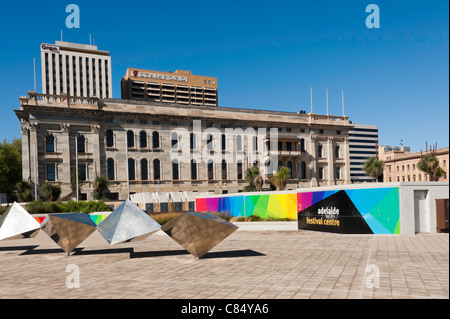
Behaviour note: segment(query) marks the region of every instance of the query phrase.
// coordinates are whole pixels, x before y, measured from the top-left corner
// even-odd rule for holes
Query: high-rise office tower
[[[58,95],[67,95],[77,97],[87,97],[112,98],[111,58],[109,52],[97,50],[97,46],[72,43],[59,41],[55,41],[55,44],[41,44],[41,57],[42,91],[43,94]]]

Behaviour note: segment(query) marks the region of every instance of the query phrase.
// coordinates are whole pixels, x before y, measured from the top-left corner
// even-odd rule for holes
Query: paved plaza
[[[281,223],[279,228],[240,224],[240,228],[200,259],[196,259],[164,233],[159,232],[143,240],[110,246],[97,231],[84,241],[69,257],[41,230],[36,238],[0,242],[0,298],[39,298],[52,299],[97,298],[106,299],[113,298],[216,299],[270,299],[335,298],[340,299],[403,298],[449,298],[449,234],[422,234],[411,236],[387,235],[346,235],[295,230],[295,223]]]

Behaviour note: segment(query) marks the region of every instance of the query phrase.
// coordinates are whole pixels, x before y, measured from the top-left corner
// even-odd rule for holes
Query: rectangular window
[[[197,163],[195,161],[191,161],[191,179],[193,180],[197,180]]]
[[[49,181],[56,181],[56,164],[52,163],[48,163],[47,165],[46,163],[46,180]]]
[[[87,173],[86,164],[80,164],[78,167],[79,180],[84,181],[88,180],[87,179]]]
[[[340,167],[336,167],[335,170],[335,179],[340,179]]]
[[[319,167],[318,170],[318,176],[319,174],[318,178],[320,179],[323,179],[323,167]]]
[[[179,166],[178,162],[174,161],[172,164],[172,179],[174,180],[178,180],[179,178]]]
[[[242,162],[238,162],[237,165],[237,178],[238,180],[242,180],[243,178],[243,166]]]

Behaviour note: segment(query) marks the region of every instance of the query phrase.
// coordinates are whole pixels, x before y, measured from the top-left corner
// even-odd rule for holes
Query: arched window
[[[171,147],[174,148],[174,147],[177,148],[178,146],[178,134],[176,132],[172,132],[171,135]]]
[[[213,138],[212,134],[208,134],[207,137],[207,150],[212,150],[213,148]]]
[[[190,149],[192,150],[196,149],[196,135],[194,133],[190,133]]]
[[[135,144],[134,146],[134,132],[132,131],[127,131],[127,144],[128,148],[134,148]]]
[[[301,163],[301,179],[306,179],[306,164],[303,160]]]
[[[207,165],[208,173],[208,178],[209,180],[213,180],[214,178],[214,166],[213,161],[209,160]]]
[[[108,158],[107,161],[107,174],[108,180],[115,180],[115,164],[114,159],[110,158]]]
[[[227,162],[224,160],[222,160],[221,166],[221,170],[222,180],[226,180],[227,178]]]
[[[236,135],[236,150],[241,151],[242,149],[242,138],[239,134],[237,137]]]
[[[283,162],[281,161],[279,161],[278,164],[277,170],[281,168],[283,166]]]
[[[83,135],[77,137],[77,145],[78,153],[85,153],[86,151],[86,146],[85,148],[86,143],[85,138],[86,137],[82,136]]]
[[[287,167],[289,170],[287,178],[290,179],[292,178],[292,168],[293,166],[291,161],[288,161],[287,163]]]
[[[335,148],[335,158],[340,158],[340,148],[341,147],[337,146]]]
[[[222,151],[225,151],[226,149],[226,136],[227,135],[223,134],[221,136],[221,147]]]
[[[152,144],[153,148],[158,148],[160,147],[160,143],[159,134],[157,131],[153,131],[155,132],[152,132]]]
[[[258,151],[258,138],[257,136],[253,136],[252,141],[253,149],[252,147],[253,151]]]
[[[128,176],[129,180],[134,180],[136,179],[135,172],[135,160],[130,158],[128,160]]]
[[[114,145],[114,134],[112,130],[110,129],[109,128],[106,132],[106,147],[113,147]]]
[[[141,131],[139,135],[140,143],[140,148],[147,148],[147,133],[145,131]]]
[[[179,178],[179,164],[177,160],[173,160],[172,165],[172,179],[174,180],[178,180]]]
[[[53,135],[48,135],[45,140],[46,144],[46,152],[51,152],[51,153],[55,152],[55,139]]]
[[[195,160],[191,160],[191,179],[193,180],[197,180],[197,162]]]
[[[322,158],[323,156],[323,149],[322,145],[320,145],[318,146],[318,150],[317,154],[318,158]]]
[[[148,163],[147,159],[141,159],[141,180],[148,180]]]
[[[158,159],[154,159],[153,162],[153,179],[156,180],[161,180],[161,176],[160,174],[161,170],[160,169],[160,160]]]

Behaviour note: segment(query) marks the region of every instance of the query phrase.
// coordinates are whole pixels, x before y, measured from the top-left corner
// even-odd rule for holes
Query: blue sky
[[[2,3],[0,13],[1,46],[0,55],[0,106],[3,115],[0,119],[0,140],[20,137],[19,121],[12,110],[19,108],[19,97],[33,88],[33,57],[37,57],[37,91],[41,92],[39,47],[41,43],[53,43],[60,38],[62,29],[64,41],[89,44],[90,33],[100,50],[110,51],[112,59],[113,87],[114,98],[120,98],[120,81],[128,67],[166,71],[179,69],[190,70],[195,74],[218,77],[220,106],[290,111],[310,110],[310,88],[313,88],[313,112],[326,114],[326,88],[329,93],[329,113],[336,115],[342,115],[341,90],[345,96],[345,113],[356,123],[378,125],[380,145],[399,145],[401,139],[415,151],[424,150],[426,141],[446,148],[449,144],[449,6],[447,0],[415,1],[389,1],[381,0],[359,1],[176,1],[73,1],[26,1]],[[65,24],[66,16],[65,8],[72,2],[80,7],[80,29],[68,29]],[[365,22],[367,15],[365,8],[372,2],[380,7],[380,29],[367,29]]]

